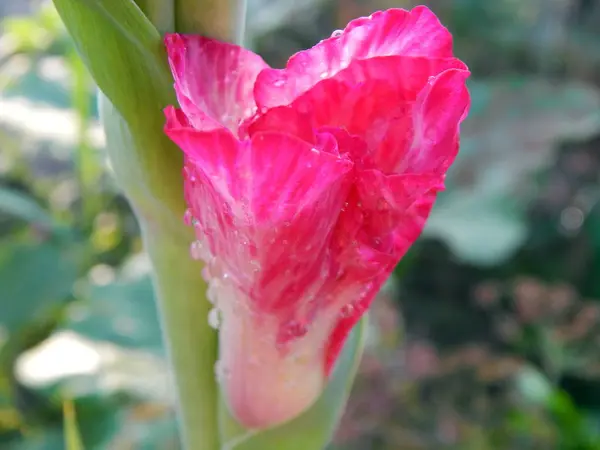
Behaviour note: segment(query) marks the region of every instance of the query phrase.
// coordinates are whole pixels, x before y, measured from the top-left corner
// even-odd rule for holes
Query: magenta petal
[[[403,155],[396,155],[393,149],[397,148],[393,134],[386,136],[386,146],[380,150],[379,158],[382,165],[391,165],[395,172],[421,173],[428,172],[445,173],[454,160],[458,152],[460,123],[464,120],[468,112],[470,104],[470,96],[465,83],[470,74],[467,70],[452,69],[442,73],[430,81],[415,102],[412,115],[413,127],[413,140]]]
[[[313,146],[296,138],[276,133],[258,133],[249,141],[238,141],[227,130],[205,133],[188,128],[170,128],[166,132],[186,153],[186,198],[211,254],[219,257],[222,266],[238,284],[237,288],[253,299],[259,309],[295,308],[322,263],[314,256],[324,250],[338,216],[331,212],[340,211],[350,180],[346,178],[352,168],[351,161],[337,155],[328,147],[336,142],[332,137],[319,140],[323,147]],[[283,266],[291,272],[282,271]]]
[[[357,190],[363,211],[368,212],[368,216],[364,222],[363,229],[370,241],[368,243],[378,250],[399,256],[404,253],[412,242],[405,243],[400,248],[398,243],[393,238],[393,234],[398,227],[398,223],[403,220],[406,213],[418,199],[431,191],[439,191],[443,189],[443,178],[434,174],[408,174],[386,175],[376,170],[363,171],[358,177]],[[409,222],[404,222],[403,227],[411,227],[415,225]]]
[[[306,112],[302,112],[297,109],[285,106],[273,108],[261,114],[243,126],[243,134],[253,135],[262,132],[275,132],[287,134],[297,137],[308,143],[314,143],[316,138],[312,114]]]
[[[293,99],[305,92],[321,80],[332,77],[355,61],[384,56],[425,56],[429,58],[441,58],[452,57],[452,38],[447,29],[443,27],[435,15],[427,7],[421,6],[408,11],[401,9],[392,9],[378,12],[366,18],[362,18],[352,21],[344,31],[337,33],[308,50],[299,52],[292,56],[284,70],[268,69],[261,72],[257,79],[255,94],[259,107],[272,107],[291,103]]]
[[[342,127],[352,135],[359,136],[365,141],[376,166],[387,172],[392,172],[412,146],[414,138],[415,120],[421,120],[422,111],[414,106],[416,101],[431,90],[431,85],[437,76],[449,70],[460,71],[464,76],[468,75],[465,64],[454,58],[435,58],[395,56],[376,58],[355,62],[332,78],[321,81],[293,101],[291,108],[302,113],[311,114],[314,125],[318,127]],[[458,107],[464,106],[468,99],[463,98],[464,77],[455,82],[457,86],[462,82],[463,90],[450,91],[444,101],[450,104],[455,102]],[[446,76],[436,83],[446,84]],[[440,129],[446,126],[445,122]]]
[[[353,249],[346,250],[344,260],[352,263],[344,267],[345,282],[340,282],[340,285],[352,286],[352,280],[357,280],[354,290],[356,294],[349,304],[345,305],[329,338],[329,346],[326,353],[326,369],[329,373],[341,350],[347,336],[371,304],[380,288],[392,272],[397,263],[420,235],[433,206],[437,193],[443,189],[442,177],[431,175],[420,175],[406,174],[386,176],[377,171],[365,171],[359,178],[357,199],[360,199],[362,224],[356,234],[362,241]],[[344,230],[338,227],[338,233]]]
[[[253,95],[254,84],[259,72],[268,67],[259,55],[238,46],[213,40],[199,36],[176,34],[166,34],[165,41],[170,65],[175,81],[175,86],[180,104],[184,111],[196,128],[203,129],[207,120],[201,117],[205,115],[237,134],[238,125],[257,111]],[[194,119],[200,117],[199,122]]]

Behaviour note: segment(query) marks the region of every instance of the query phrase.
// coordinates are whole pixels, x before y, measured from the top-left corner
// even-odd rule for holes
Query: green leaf
[[[19,191],[5,187],[0,187],[0,214],[6,214],[30,223],[43,226],[49,229],[55,228],[55,224],[53,219],[37,202],[27,195]]]
[[[323,393],[314,406],[297,418],[286,424],[266,431],[258,432],[246,430],[232,418],[225,404],[221,400],[220,414],[221,450],[320,450],[325,448],[330,441],[343,412],[356,372],[363,350],[367,321],[364,317],[359,324],[355,327],[345,345],[331,379]]]
[[[107,138],[107,149],[118,180],[137,213],[153,220],[166,221],[172,217],[181,218],[184,207],[181,178],[182,154],[163,132],[165,119],[162,111],[168,104],[176,104],[172,80],[161,35],[132,0],[54,0],[55,5],[84,62],[101,91],[99,107]]]
[[[72,287],[78,276],[78,260],[77,255],[64,250],[56,243],[48,241],[41,244],[32,244],[12,243],[6,244],[0,256],[0,325],[6,328],[9,333],[19,330],[22,325],[40,316],[52,305],[63,300],[70,295]]]
[[[93,398],[77,399],[76,403],[77,411],[77,416],[71,415],[72,411],[63,411],[64,420],[62,425],[53,421],[45,422],[34,427],[30,422],[22,438],[8,446],[7,450],[80,450],[87,449],[92,450],[114,448],[116,440],[123,426],[127,421],[128,410],[123,408],[111,398],[98,396]],[[134,439],[129,439],[124,442],[130,442]]]
[[[132,0],[54,0],[55,5],[82,58],[99,87],[129,123],[140,121],[137,117],[159,114],[164,106],[174,102],[171,77],[161,36],[139,8]]]
[[[8,443],[7,450],[65,450],[63,432],[59,427],[55,426],[53,427],[45,427],[41,429],[37,428],[27,433],[26,437],[15,442]]]
[[[499,192],[482,188],[475,190],[457,189],[442,196],[434,208],[425,228],[424,236],[442,238],[449,246],[455,255],[461,259],[470,263],[483,266],[491,266],[499,264],[510,258],[523,242],[527,236],[527,228],[524,216],[517,202],[504,192]]]
[[[546,376],[538,370],[532,366],[526,366],[518,372],[515,379],[516,387],[522,398],[530,404],[541,405],[547,405],[554,393],[553,386]]]
[[[65,324],[65,328],[91,339],[104,342],[108,341],[120,346],[130,348],[145,349],[158,353],[162,351],[162,343],[156,301],[150,277],[147,275],[133,280],[119,280],[104,286],[88,285],[82,288],[82,298],[86,301],[75,303],[71,305],[69,317]]]

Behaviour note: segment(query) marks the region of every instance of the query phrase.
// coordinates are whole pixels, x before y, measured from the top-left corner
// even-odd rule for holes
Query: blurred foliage
[[[351,400],[333,448],[349,450],[460,449],[538,449],[583,450],[600,449],[600,190],[600,2],[596,0],[498,0],[430,0],[430,5],[455,34],[456,52],[473,69],[471,116],[464,125],[461,152],[422,238],[398,266],[395,276],[373,307],[371,338]],[[170,449],[178,447],[153,292],[135,218],[113,181],[102,151],[103,141],[96,115],[93,85],[52,8],[0,0],[0,19],[9,6],[22,10],[1,20],[0,49],[0,448],[23,450],[76,448],[97,449]],[[281,67],[291,52],[313,44],[357,16],[392,6],[412,7],[416,2],[383,0],[320,0],[297,2],[254,0],[257,10],[248,18],[252,44],[270,62]]]

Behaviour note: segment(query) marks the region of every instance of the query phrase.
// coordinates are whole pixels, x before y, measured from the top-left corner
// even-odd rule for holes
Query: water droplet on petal
[[[208,315],[208,319],[209,327],[210,325],[213,329],[218,330],[221,321],[220,318],[220,313],[218,309],[217,308],[213,308],[209,311]]]
[[[186,209],[186,210],[184,214],[184,221],[185,225],[189,226],[193,223],[192,222],[193,217],[191,209]]]
[[[223,362],[219,361],[217,361],[214,368],[217,379],[221,381],[230,377],[231,373],[230,369],[225,366]]]
[[[222,276],[222,272],[221,267],[219,261],[216,257],[212,257],[208,263],[207,265],[209,273],[210,273],[211,277],[219,278]]]
[[[255,273],[257,273],[261,271],[261,264],[258,260],[254,259],[252,259],[250,260],[250,264],[252,267],[252,271]]]
[[[343,34],[343,30],[338,29],[338,30],[333,31],[331,35],[331,37],[338,37],[342,35]]]
[[[388,210],[390,205],[389,204],[386,200],[382,199],[379,199],[378,202],[377,207],[379,211],[384,211]]]
[[[283,79],[279,79],[275,81],[274,81],[273,85],[276,87],[282,87],[284,85],[284,81]]]
[[[211,304],[216,305],[218,301],[218,282],[212,281],[209,285],[208,290],[207,288],[206,295],[207,299]]]
[[[320,74],[320,78],[323,79],[327,78],[329,75],[328,71],[325,71]]]
[[[296,338],[304,336],[308,331],[308,327],[304,324],[296,320],[291,320],[282,326],[282,330],[284,337],[289,338]]]
[[[355,308],[353,304],[348,304],[344,306],[343,306],[340,312],[340,317],[343,318],[347,318],[352,316],[355,312]]]
[[[202,242],[198,240],[195,240],[190,246],[190,255],[194,260],[198,260],[202,259],[205,254],[205,250],[204,250]]]

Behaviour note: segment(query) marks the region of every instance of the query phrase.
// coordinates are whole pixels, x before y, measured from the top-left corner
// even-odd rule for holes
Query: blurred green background
[[[501,449],[600,450],[600,0],[433,0],[427,3],[454,32],[456,54],[472,68],[472,110],[462,132],[462,149],[423,236],[405,258],[373,307],[367,351],[333,450]],[[172,414],[173,393],[169,390],[148,267],[133,214],[111,177],[96,112],[94,86],[49,3],[36,1],[0,0],[0,449],[23,450],[63,450],[63,404],[73,401],[86,449],[178,449]],[[354,18],[386,7],[410,7],[417,2],[381,0],[249,0],[249,43],[273,65],[281,66],[292,52],[313,44]]]

